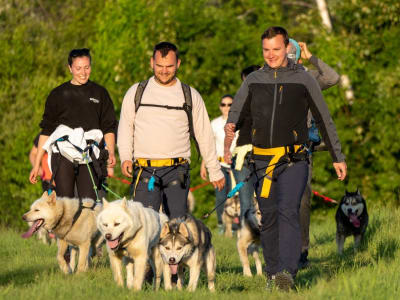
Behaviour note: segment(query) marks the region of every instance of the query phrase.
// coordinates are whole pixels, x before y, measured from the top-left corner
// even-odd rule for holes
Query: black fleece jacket
[[[57,87],[51,91],[47,99],[43,116],[40,126],[42,129],[41,135],[49,135],[61,124],[74,128],[82,127],[86,131],[93,129],[100,129],[104,134],[111,133],[115,133],[116,129],[116,122],[115,113],[112,101],[106,89],[90,80],[85,85],[73,85],[68,81]]]
[[[300,65],[295,64],[288,59],[288,66],[277,69],[273,69],[266,65],[261,69],[250,74],[242,84],[234,99],[227,122],[236,124],[246,115],[251,115],[252,123],[252,144],[257,147],[268,148],[307,143],[308,139],[307,116],[310,109],[334,162],[342,162],[345,158],[341,151],[341,147],[335,127],[317,81]]]

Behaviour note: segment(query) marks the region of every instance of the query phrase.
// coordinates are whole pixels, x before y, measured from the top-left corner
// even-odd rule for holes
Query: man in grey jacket
[[[339,180],[345,180],[347,168],[335,128],[319,86],[315,79],[300,65],[287,58],[288,34],[283,27],[270,27],[261,36],[265,66],[261,69],[250,74],[242,84],[234,99],[225,128],[225,159],[228,163],[232,160],[229,148],[234,135],[235,127],[242,114],[250,114],[252,119],[252,137],[253,151],[257,180],[256,191],[258,204],[262,214],[261,243],[265,260],[268,283],[275,283],[279,288],[287,290],[294,284],[293,278],[297,272],[301,248],[301,236],[299,220],[299,211],[300,201],[306,185],[308,176],[307,152],[304,146],[308,141],[307,115],[310,108],[334,162],[333,164]]]

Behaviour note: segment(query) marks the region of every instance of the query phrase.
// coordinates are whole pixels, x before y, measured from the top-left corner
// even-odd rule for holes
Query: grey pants
[[[168,167],[145,167],[140,173],[140,168],[135,168],[132,184],[135,191],[133,200],[140,202],[146,207],[151,207],[158,212],[162,203],[163,205],[163,210],[170,219],[180,217],[184,215],[188,212],[187,200],[190,184],[189,163],[182,164]],[[149,188],[149,181],[152,176],[155,178],[154,190],[150,191]]]

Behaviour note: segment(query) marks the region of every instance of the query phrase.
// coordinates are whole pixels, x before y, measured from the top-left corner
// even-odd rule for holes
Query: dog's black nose
[[[22,217],[22,218],[25,222],[26,220],[26,218],[24,214]]]
[[[106,239],[109,240],[111,239],[112,235],[109,233],[108,232],[105,236]]]
[[[171,257],[169,260],[170,265],[171,264],[175,264],[176,261],[175,258]]]

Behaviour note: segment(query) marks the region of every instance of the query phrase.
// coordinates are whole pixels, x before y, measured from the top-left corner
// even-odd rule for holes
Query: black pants
[[[285,165],[275,168],[274,173],[280,175],[272,183],[268,198],[262,198],[261,195],[262,184],[264,179],[259,180],[256,185],[256,189],[257,199],[262,216],[262,223],[260,239],[266,264],[266,273],[270,276],[282,271],[286,271],[295,276],[297,272],[301,249],[301,234],[299,220],[299,213],[300,201],[306,185],[308,174],[308,164],[304,161],[296,163],[282,171],[286,167]],[[267,166],[270,161],[260,160],[255,160],[255,164],[256,170]],[[261,178],[265,173],[265,169],[257,171],[257,178]]]
[[[146,207],[152,207],[154,210],[159,211],[161,203],[163,204],[163,209],[169,218],[176,218],[185,215],[188,211],[187,200],[190,184],[189,163],[166,167],[145,167],[141,173],[139,168],[135,168],[132,185],[135,187],[136,179],[138,182],[134,194],[133,200],[140,202]],[[154,190],[149,192],[148,184],[152,174],[155,179]]]
[[[312,159],[310,156],[309,160],[310,160],[308,177],[307,184],[305,189],[301,200],[300,213],[301,236],[302,246],[302,252],[309,249],[309,233],[310,221],[311,203],[312,189],[311,185],[312,175]]]
[[[75,168],[74,164],[64,157],[58,153],[53,153],[51,159],[52,171],[54,172],[57,167],[55,178],[56,192],[58,197],[68,197],[73,198],[75,195],[74,190],[76,185],[78,197],[83,198],[90,198],[96,200],[96,195],[90,175],[86,164],[79,165]],[[95,172],[91,163],[89,164],[96,186],[98,185],[98,178]]]

